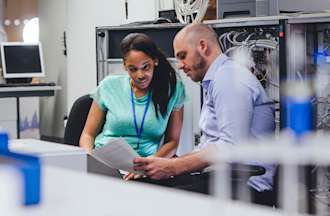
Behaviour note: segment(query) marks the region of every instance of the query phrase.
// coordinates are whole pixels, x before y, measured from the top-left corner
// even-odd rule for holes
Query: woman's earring
[[[155,64],[156,68],[158,66],[158,62],[155,62],[154,66]]]

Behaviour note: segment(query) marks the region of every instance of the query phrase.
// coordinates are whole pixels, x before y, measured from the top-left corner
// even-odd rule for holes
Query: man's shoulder
[[[241,81],[250,82],[254,83],[258,81],[256,77],[252,72],[252,71],[247,68],[247,67],[240,64],[232,60],[229,60],[220,69],[221,73],[222,73],[228,77],[230,77],[237,81]]]
[[[232,88],[241,89],[248,89],[256,94],[258,94],[262,91],[262,87],[260,83],[253,73],[245,67],[236,63],[232,61],[228,61],[228,63],[223,64],[221,68],[218,69],[217,73],[214,77],[213,83],[211,89],[215,90],[217,92],[223,91],[226,92],[229,90],[235,90]]]

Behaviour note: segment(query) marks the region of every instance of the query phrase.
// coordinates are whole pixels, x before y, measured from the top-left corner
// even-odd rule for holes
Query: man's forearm
[[[209,159],[210,149],[213,147],[205,149],[195,152],[173,159],[174,163],[175,175],[178,175],[184,173],[190,172],[199,171],[211,165],[211,163]]]

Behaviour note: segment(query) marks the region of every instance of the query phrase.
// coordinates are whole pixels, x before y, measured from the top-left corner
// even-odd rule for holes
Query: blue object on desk
[[[6,133],[0,132],[0,157],[14,161],[11,165],[12,165],[20,170],[23,178],[24,179],[23,184],[24,195],[23,204],[26,205],[32,205],[40,203],[41,185],[41,165],[40,161],[38,157],[19,153],[10,152],[8,145],[8,136]]]

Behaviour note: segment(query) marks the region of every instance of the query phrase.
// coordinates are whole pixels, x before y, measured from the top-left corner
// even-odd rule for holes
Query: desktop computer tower
[[[277,4],[272,0],[221,0],[217,0],[217,14],[219,19],[231,17],[249,17],[262,16],[277,15]]]

